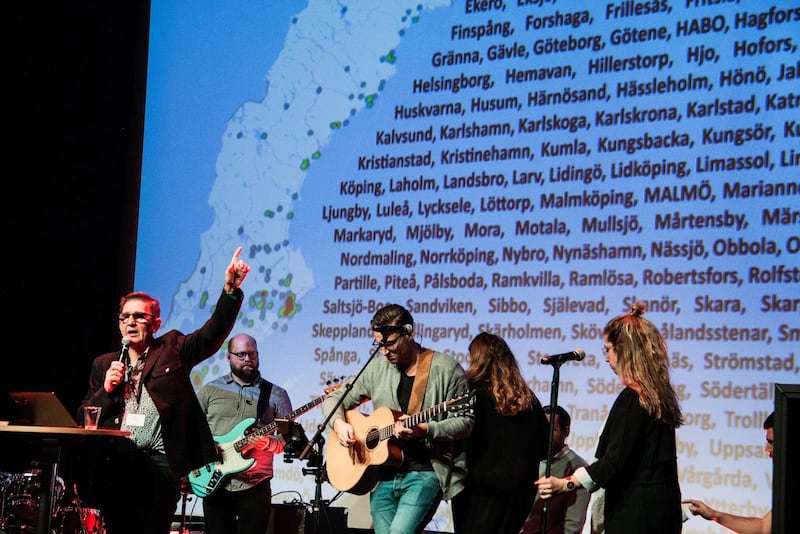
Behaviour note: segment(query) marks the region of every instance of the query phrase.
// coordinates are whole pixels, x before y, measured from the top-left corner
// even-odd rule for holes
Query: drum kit
[[[0,532],[11,534],[25,534],[37,532],[37,526],[39,511],[39,498],[43,481],[41,469],[34,469],[28,472],[18,473],[0,472]],[[106,534],[101,510],[81,506],[76,485],[65,492],[64,480],[57,476],[54,492],[54,503],[50,534]]]

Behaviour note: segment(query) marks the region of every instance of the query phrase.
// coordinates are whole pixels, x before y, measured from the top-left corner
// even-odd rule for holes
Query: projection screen
[[[412,311],[420,344],[443,351],[465,366],[469,339],[483,330],[501,335],[514,350],[528,383],[545,405],[552,399],[553,367],[539,363],[542,356],[582,348],[587,358],[561,366],[557,401],[573,415],[569,445],[591,461],[601,423],[621,386],[601,354],[603,325],[641,299],[665,337],[686,423],[677,431],[681,493],[737,515],[763,515],[771,504],[772,464],[764,452],[763,420],[774,407],[773,384],[798,382],[800,207],[800,53],[800,8],[793,1],[493,1],[397,0],[338,2],[152,2],[141,195],[135,286],[162,299],[164,330],[192,331],[207,319],[233,252],[239,244],[253,269],[243,287],[246,299],[234,331],[251,333],[259,342],[262,375],[289,390],[295,408],[320,395],[335,377],[356,375],[371,352],[370,317],[383,303],[398,302]],[[273,502],[313,501],[315,478],[303,474],[304,462],[277,459]],[[193,371],[196,387],[228,371],[224,348]],[[324,484],[321,493],[336,506],[352,507],[350,523],[361,501]],[[323,418],[318,408],[298,418],[310,438]],[[429,530],[452,531],[447,504],[442,505]],[[684,532],[707,532],[709,522],[691,517]]]

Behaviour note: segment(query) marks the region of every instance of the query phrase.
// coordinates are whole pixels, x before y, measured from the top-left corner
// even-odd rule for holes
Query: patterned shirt
[[[138,360],[136,364],[129,369],[129,376],[125,384],[124,398],[125,402],[121,430],[130,431],[129,439],[133,440],[138,449],[149,450],[165,453],[160,417],[156,407],[146,389],[141,386],[141,376],[149,347]]]

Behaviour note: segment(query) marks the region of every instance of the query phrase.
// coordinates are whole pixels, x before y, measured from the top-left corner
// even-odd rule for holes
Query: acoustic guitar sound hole
[[[365,437],[365,444],[368,450],[372,450],[378,445],[380,441],[379,430],[374,428],[368,431]]]

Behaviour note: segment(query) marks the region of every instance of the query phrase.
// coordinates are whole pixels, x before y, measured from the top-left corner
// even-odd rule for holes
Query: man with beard
[[[361,481],[354,485],[363,493],[370,490],[370,510],[375,534],[403,533],[418,534],[432,518],[442,499],[450,499],[465,488],[466,454],[464,439],[472,432],[474,417],[471,411],[454,413],[442,409],[440,405],[465,393],[468,389],[466,375],[459,363],[445,353],[423,347],[418,341],[413,319],[409,311],[397,304],[389,304],[378,310],[369,323],[374,337],[373,344],[383,357],[371,361],[356,380],[331,393],[322,404],[323,413],[326,417],[333,412],[329,425],[333,432],[328,442],[327,472],[333,486],[341,490],[334,482],[348,466],[358,467],[350,459],[365,450],[364,433],[378,434],[369,427],[375,419],[360,417],[355,409],[369,400],[375,410],[395,416],[402,413],[392,426],[391,443],[401,450],[396,462],[378,462],[366,467]],[[436,418],[428,420],[415,417],[408,422],[409,415],[419,416],[439,405]],[[383,443],[375,447],[373,458],[380,457],[382,447],[389,448],[389,436],[383,435]],[[340,461],[331,461],[332,450]]]
[[[232,444],[248,434],[246,420],[256,421],[256,425],[266,425],[276,418],[285,417],[293,411],[287,391],[263,378],[259,370],[259,356],[256,340],[248,334],[236,334],[228,341],[227,359],[230,365],[230,373],[220,377],[205,385],[198,392],[198,398],[207,418],[218,447],[229,445],[225,449],[233,449]],[[271,512],[271,492],[270,481],[273,476],[273,455],[283,452],[284,443],[279,434],[272,434],[250,439],[240,455],[236,450],[220,451],[223,473],[227,468],[236,468],[253,459],[254,463],[243,471],[229,474],[220,485],[204,498],[205,533],[210,534],[223,534],[234,532],[241,534],[266,534]]]

